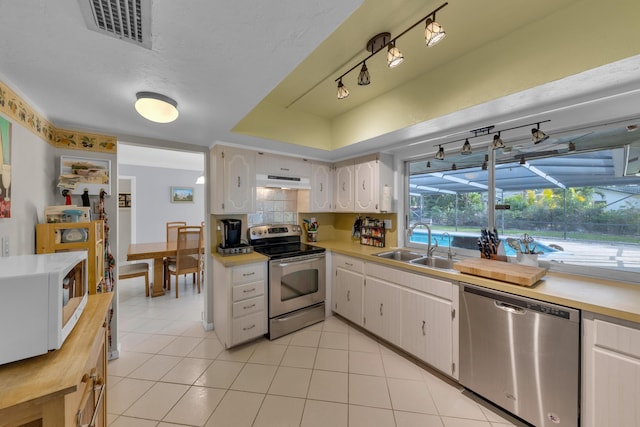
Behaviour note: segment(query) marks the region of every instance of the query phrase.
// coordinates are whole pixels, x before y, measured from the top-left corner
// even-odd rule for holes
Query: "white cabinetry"
[[[350,160],[336,164],[334,193],[335,201],[335,210],[343,212],[378,212],[382,211],[381,203],[385,187],[393,187],[393,180],[392,157],[384,154],[377,154],[357,159]]]
[[[356,324],[362,326],[363,322],[363,296],[364,286],[363,261],[354,258],[333,254],[332,259],[334,272],[333,277],[333,310],[337,313]]]
[[[260,174],[282,176],[291,177],[310,178],[311,174],[311,163],[306,160],[301,158],[289,157],[275,154],[258,152],[256,155],[256,166],[255,173]]]
[[[211,202],[211,211],[215,214],[249,213],[255,211],[255,152],[226,146],[217,145],[210,151],[212,173],[210,174]]]
[[[401,342],[402,313],[401,308],[402,296],[403,292],[402,289],[388,282],[372,277],[366,277],[365,282],[364,305],[364,325],[366,329],[391,343],[400,346]]]
[[[224,347],[228,348],[261,336],[267,333],[266,284],[267,266],[266,262],[253,263],[231,267],[227,267],[218,259],[214,257],[214,327],[217,335]]]
[[[333,169],[331,165],[327,164],[313,162],[311,170],[311,180],[310,203],[311,212],[330,212],[333,208]]]
[[[583,363],[582,382],[583,386],[582,425],[589,427],[610,426],[640,426],[640,410],[638,406],[640,399],[640,325],[634,323],[602,317],[588,313],[583,313]]]

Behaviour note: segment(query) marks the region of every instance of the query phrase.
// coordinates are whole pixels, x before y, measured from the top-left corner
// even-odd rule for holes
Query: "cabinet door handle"
[[[323,183],[320,183],[320,192],[323,192]]]
[[[362,185],[362,189],[365,190],[366,190],[365,186],[365,182],[363,179]]]
[[[345,266],[346,265],[350,267],[354,266],[353,265],[352,263],[345,262]]]
[[[425,325],[426,325],[426,321],[423,320],[422,323],[422,332],[423,336],[426,336]]]
[[[347,301],[350,301],[350,290],[348,290],[347,295]]]
[[[343,192],[346,191],[346,184],[344,181],[342,184],[342,190]]]
[[[250,276],[255,274],[255,272],[251,272],[249,273],[243,273],[242,276],[245,277]]]
[[[255,303],[247,306],[243,306],[244,311],[245,310],[253,308],[257,305]]]
[[[241,178],[239,175],[237,178],[237,187],[240,188],[241,186]]]
[[[381,303],[380,306],[379,310],[380,316],[383,316],[383,303]]]
[[[251,326],[243,328],[243,331],[245,331],[253,329],[255,326],[255,324],[252,324]]]
[[[243,293],[247,293],[254,292],[256,290],[255,286],[254,288],[248,289],[243,290]]]

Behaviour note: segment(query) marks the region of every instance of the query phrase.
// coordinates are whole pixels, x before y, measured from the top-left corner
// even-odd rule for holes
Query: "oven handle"
[[[324,257],[311,257],[306,259],[298,261],[281,263],[278,264],[279,267],[283,268],[294,265],[304,264],[315,261],[324,259],[322,258]]]

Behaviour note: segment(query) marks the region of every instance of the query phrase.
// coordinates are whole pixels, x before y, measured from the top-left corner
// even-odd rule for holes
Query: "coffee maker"
[[[241,246],[241,239],[242,221],[238,219],[221,219],[222,227],[222,240],[220,244],[220,248],[232,248],[236,247]]]

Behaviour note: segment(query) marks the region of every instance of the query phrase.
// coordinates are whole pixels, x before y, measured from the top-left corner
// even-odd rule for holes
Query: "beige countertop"
[[[265,256],[256,252],[252,252],[248,254],[238,254],[223,256],[215,250],[211,252],[211,256],[216,259],[220,262],[226,267],[231,267],[239,265],[254,263],[268,260],[268,257]]]
[[[553,272],[548,272],[544,278],[531,287],[525,287],[462,273],[454,270],[441,270],[394,260],[375,257],[375,253],[391,250],[393,248],[380,248],[361,245],[357,242],[331,241],[322,241],[313,244],[323,247],[332,252],[360,258],[364,260],[384,264],[389,266],[442,278],[474,284],[494,289],[540,300],[576,308],[608,316],[640,323],[640,285]]]

